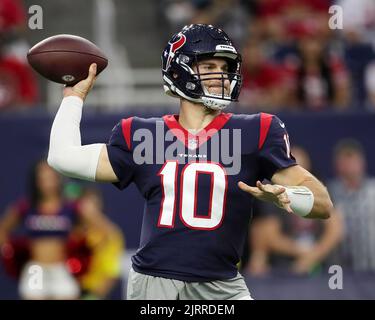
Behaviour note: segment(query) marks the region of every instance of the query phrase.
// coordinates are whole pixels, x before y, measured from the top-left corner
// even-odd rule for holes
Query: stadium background
[[[218,20],[230,36],[234,38],[240,48],[245,45],[250,27],[256,23],[256,1],[152,1],[88,0],[72,1],[68,0],[36,1],[21,1],[25,16],[24,25],[9,46],[21,60],[28,47],[49,36],[63,33],[79,35],[89,39],[100,46],[109,56],[109,67],[100,77],[85,107],[82,125],[82,143],[106,142],[114,125],[121,119],[133,115],[145,117],[178,112],[177,100],[166,97],[162,91],[160,65],[160,54],[168,38],[184,23],[197,19],[198,13],[205,22],[211,22],[210,13],[214,15],[218,7],[232,8],[231,13]],[[346,65],[351,78],[352,97],[344,108],[328,104],[317,109],[301,106],[290,108],[283,106],[267,106],[267,111],[275,113],[286,123],[292,143],[303,147],[311,154],[314,170],[324,182],[335,176],[332,158],[335,144],[342,138],[354,138],[361,142],[366,152],[369,175],[375,175],[375,153],[373,140],[375,136],[375,110],[366,99],[356,99],[356,92],[363,92],[363,87],[351,73],[349,60]],[[40,96],[35,102],[26,106],[20,104],[7,106],[0,110],[0,143],[1,147],[0,186],[0,211],[25,193],[28,173],[31,164],[47,153],[50,128],[61,98],[61,86],[46,81],[38,76],[37,80]],[[345,290],[333,291],[327,287],[328,273],[324,273],[316,278],[305,278],[287,277],[280,279],[249,279],[249,286],[255,296],[261,298],[351,298],[375,297],[374,291],[369,285],[375,278],[370,274],[347,274]],[[121,227],[127,240],[123,266],[125,279],[131,252],[137,249],[142,219],[143,201],[135,187],[131,186],[123,193],[108,185],[100,184],[105,200],[105,213]],[[0,265],[0,300],[17,298],[16,282],[8,277]],[[43,10],[43,30],[32,30],[26,26],[30,16],[27,12],[29,6],[39,4]],[[347,57],[345,49],[337,45],[345,43],[342,32],[335,31],[329,37],[329,41],[341,50],[343,62]],[[240,107],[233,107],[234,112],[254,112],[258,110],[242,99]],[[113,291],[112,298],[123,297],[123,282]],[[360,61],[365,61],[365,49],[363,55],[356,58]],[[328,5],[334,2],[322,0],[318,2]],[[190,8],[190,15],[183,9]]]

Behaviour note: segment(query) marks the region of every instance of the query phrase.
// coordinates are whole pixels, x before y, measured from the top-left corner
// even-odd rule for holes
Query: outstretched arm
[[[258,181],[255,187],[249,186],[243,182],[239,182],[239,186],[242,190],[247,192],[260,200],[271,202],[291,213],[295,212],[292,208],[308,206],[311,200],[310,208],[304,217],[309,218],[318,218],[325,219],[329,218],[330,213],[334,208],[327,190],[320,181],[309,172],[300,166],[296,165],[278,171],[274,174],[271,180],[276,185],[266,184],[265,185]],[[301,191],[296,193],[294,199],[288,196],[288,192],[292,192],[297,187],[305,187],[308,192]]]
[[[240,181],[238,186],[244,191],[263,201],[269,201],[291,213],[308,218],[328,218],[333,206],[327,190],[319,180],[314,177],[311,173],[296,163],[296,161],[290,151],[289,137],[284,124],[280,119],[272,115],[260,114],[260,128],[258,150],[260,169],[259,175],[271,181],[274,185],[268,184],[263,185],[260,181],[257,181],[256,186],[252,187]]]
[[[94,84],[96,77],[96,63],[90,66],[88,77],[84,80],[78,83],[73,87],[66,87],[64,90],[64,98],[57,113],[52,126],[50,137],[50,146],[47,160],[49,165],[61,173],[67,176],[93,181],[110,182],[117,182],[118,179],[112,168],[109,159],[106,145],[102,143],[86,145],[81,144],[80,124],[82,115],[83,102]]]

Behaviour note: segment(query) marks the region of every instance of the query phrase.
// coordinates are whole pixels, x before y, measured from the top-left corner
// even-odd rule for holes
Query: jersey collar
[[[178,121],[179,115],[167,115],[163,116],[163,120],[168,127],[171,132],[189,149],[195,149],[199,147],[208,140],[221,129],[222,129],[227,122],[233,114],[231,113],[224,113],[222,112],[212,120],[205,128],[194,134],[182,127]]]

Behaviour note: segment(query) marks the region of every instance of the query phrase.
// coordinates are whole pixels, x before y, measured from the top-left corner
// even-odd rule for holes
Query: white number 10
[[[192,229],[207,230],[212,230],[217,228],[221,225],[225,212],[225,202],[227,190],[227,182],[226,173],[223,167],[216,163],[208,162],[195,162],[188,164],[182,169],[180,187],[179,211],[181,220],[186,226]],[[178,161],[167,161],[158,174],[161,178],[163,193],[158,223],[159,227],[173,228],[176,214],[177,181]],[[210,174],[211,183],[208,214],[206,215],[198,215],[197,210],[198,178],[199,174]]]

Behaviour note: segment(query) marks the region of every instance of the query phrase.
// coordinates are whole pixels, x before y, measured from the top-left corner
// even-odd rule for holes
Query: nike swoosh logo
[[[285,128],[285,124],[281,122],[279,123],[282,128]]]

